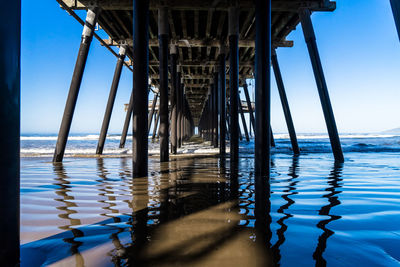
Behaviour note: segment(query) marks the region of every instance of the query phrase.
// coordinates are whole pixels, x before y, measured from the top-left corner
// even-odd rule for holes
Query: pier
[[[206,235],[206,240],[216,246],[221,243],[222,251],[213,262],[227,262],[227,252],[243,249],[244,257],[255,259],[259,257],[263,264],[272,264],[273,250],[251,250],[241,241],[240,234],[232,239],[232,243],[223,243],[229,230],[222,223],[224,216],[237,223],[243,217],[233,212],[239,189],[238,170],[240,163],[240,138],[248,142],[254,135],[254,191],[254,226],[261,239],[259,244],[268,243],[270,233],[264,228],[271,221],[269,197],[271,162],[271,147],[275,146],[271,121],[271,69],[273,69],[290,139],[291,149],[295,159],[302,151],[297,139],[295,124],[285,90],[285,82],[279,66],[279,48],[297,45],[286,37],[300,24],[308,51],[334,160],[333,180],[337,182],[344,158],[324,71],[324,65],[320,57],[311,15],[316,12],[335,12],[336,2],[327,0],[246,0],[240,1],[208,0],[54,0],[82,26],[81,41],[72,76],[52,160],[59,178],[63,179],[63,161],[74,116],[81,85],[92,42],[100,42],[102,46],[115,56],[115,69],[107,103],[104,109],[103,119],[96,149],[96,158],[100,174],[105,175],[102,157],[123,67],[132,72],[132,90],[130,99],[126,99],[126,118],[121,123],[122,133],[119,147],[125,147],[128,131],[132,130],[132,151],[129,177],[139,184],[151,176],[150,170],[182,183],[200,168],[216,168],[218,174],[211,177],[215,183],[200,180],[196,184],[198,191],[213,199],[230,190],[221,202],[201,205],[187,213],[188,217],[180,218],[177,214],[163,217],[167,223],[157,230],[173,241],[177,227],[184,227],[188,221],[205,216],[215,216],[217,221],[213,228],[220,236],[211,238],[200,223],[194,234],[188,229],[175,241],[185,245],[185,236]],[[21,1],[6,1],[0,12],[3,22],[0,27],[0,34],[4,38],[0,47],[0,123],[2,130],[0,136],[0,168],[4,171],[0,183],[2,210],[1,226],[4,241],[0,245],[0,261],[3,266],[18,266],[20,259],[19,213],[20,178],[20,77]],[[150,251],[140,246],[146,243],[146,234],[139,231],[146,229],[147,215],[149,191],[143,203],[139,196],[135,207],[133,228],[142,234],[136,236],[137,245],[131,247],[133,255],[145,265],[155,263],[159,267],[161,255],[175,264],[176,259],[164,252],[161,241],[154,246],[160,250]],[[196,138],[202,141],[195,145],[211,147],[218,151],[209,157],[220,159],[218,164],[207,162],[207,156],[186,155],[180,151]],[[400,36],[400,0],[390,0],[396,26]],[[151,139],[159,141],[159,152],[156,159],[149,160],[149,143]],[[169,196],[168,190],[186,190],[181,183],[174,188],[164,183],[158,193]],[[255,80],[255,100],[251,100],[248,85],[249,78]],[[168,199],[161,201],[161,212],[167,212]],[[187,195],[190,204],[195,205],[197,194]],[[87,13],[84,21],[76,14],[82,10]],[[174,203],[177,207],[186,208],[188,204]],[[107,38],[97,33],[96,29],[101,29]],[[114,223],[129,219],[121,216]],[[70,197],[64,194],[64,203]],[[171,240],[166,246],[174,247]],[[199,262],[205,264],[211,263],[205,260]],[[238,262],[243,259],[236,255]],[[259,262],[251,262],[255,267]],[[175,191],[172,196],[179,196]]]
[[[250,119],[249,123],[254,129],[256,144],[255,158],[257,165],[256,170],[262,175],[268,174],[269,151],[273,141],[272,131],[264,126],[270,124],[270,59],[272,59],[281,99],[291,139],[294,154],[300,154],[294,126],[285,92],[284,83],[280,72],[276,50],[280,47],[292,47],[293,42],[285,38],[301,21],[312,64],[334,156],[337,161],[344,161],[332,108],[310,16],[312,12],[335,11],[335,1],[260,1],[260,8],[251,1],[151,1],[143,7],[131,1],[97,1],[95,5],[90,1],[60,1],[60,6],[73,16],[84,26],[81,46],[63,117],[53,161],[62,162],[88,52],[93,35],[118,58],[117,64],[98,144],[97,155],[102,153],[123,62],[133,73],[132,100],[129,105],[121,141],[123,148],[132,111],[133,137],[133,163],[139,176],[147,176],[147,136],[154,114],[159,118],[160,161],[168,161],[170,152],[176,155],[176,148],[180,148],[184,142],[194,134],[194,128],[198,127],[200,135],[220,149],[220,155],[225,154],[226,129],[229,133],[231,163],[236,164],[239,154],[239,140],[242,136],[239,125],[240,115],[246,140],[249,140],[249,132],[243,112],[248,111]],[[256,92],[255,107],[250,102],[246,79],[256,80]],[[158,89],[153,102],[159,98],[158,110],[153,106],[148,114],[148,93],[151,87]],[[102,39],[93,31],[97,23],[110,38]],[[75,9],[88,11],[86,23],[76,16]],[[239,98],[239,85],[246,94],[245,106]],[[112,49],[113,45],[120,48],[119,55]],[[229,129],[224,126],[224,120],[228,121]]]

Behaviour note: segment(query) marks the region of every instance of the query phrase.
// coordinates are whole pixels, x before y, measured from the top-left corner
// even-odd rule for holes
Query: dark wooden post
[[[277,56],[275,49],[272,50],[272,55],[271,59],[274,72],[278,89],[282,106],[290,138],[292,146],[293,153],[296,155],[300,154],[300,150],[298,144],[295,130],[290,110],[287,98],[283,81],[278,61]]]
[[[133,0],[133,57],[135,60],[135,64],[133,64],[133,92],[134,96],[133,107],[133,129],[132,152],[132,162],[133,160],[132,173],[133,177],[142,177],[147,176],[148,172],[148,87],[149,47],[148,49],[149,35],[148,27],[149,17],[149,1]]]
[[[176,47],[175,45],[171,45],[170,51],[171,57],[171,93],[170,97],[171,107],[171,153],[176,155],[177,151],[177,90],[178,86],[177,81],[178,80],[177,73],[177,52]]]
[[[209,114],[210,130],[210,134],[211,146],[215,147],[214,146],[215,142],[215,137],[214,132],[215,118],[214,113],[215,115],[214,98],[214,83],[211,83],[209,89],[209,97],[210,105]]]
[[[160,161],[165,162],[169,160],[169,127],[168,88],[168,44],[169,38],[168,15],[168,9],[164,7],[158,10],[159,50],[159,62],[160,84],[160,103],[159,107],[160,119]]]
[[[250,141],[249,134],[247,127],[243,110],[242,105],[240,98],[239,99],[239,110],[241,117],[243,127],[245,134],[246,141],[248,142]]]
[[[186,96],[186,93],[185,93],[183,98],[184,100],[184,120],[183,127],[184,131],[182,132],[185,134],[183,134],[185,142],[188,138],[188,134],[187,129],[188,129],[187,125],[188,121],[188,110],[189,112],[188,108]]]
[[[238,46],[239,30],[239,16],[237,7],[229,7],[229,45],[230,73],[230,114],[230,140],[230,147],[231,163],[236,164],[238,163],[239,155],[239,133],[238,108],[239,100],[238,96],[239,78],[239,50]]]
[[[183,145],[184,137],[184,108],[185,110],[184,103],[184,96],[185,86],[182,78],[181,81],[181,92],[180,90],[181,96],[180,102],[181,100],[181,108],[180,125],[180,147],[184,146]]]
[[[255,123],[254,115],[253,113],[253,109],[252,107],[247,84],[245,79],[243,82],[243,87],[247,104],[249,112],[250,121],[250,125],[252,124],[254,129]]]
[[[219,144],[220,142],[220,154],[221,156],[225,156],[226,152],[226,74],[225,51],[225,47],[222,43],[220,46],[219,65],[219,101],[220,119],[219,124],[220,122],[219,128],[220,126],[220,136],[219,134],[220,139]]]
[[[2,38],[0,45],[0,146],[0,166],[1,170],[0,183],[0,187],[1,215],[0,226],[2,230],[2,241],[0,245],[0,262],[2,266],[19,266],[20,250],[20,246],[19,241],[20,197],[20,54],[21,32],[21,0],[3,1],[0,11],[0,17],[3,21],[0,25],[0,34]]]
[[[390,0],[391,5],[394,18],[398,34],[400,40],[400,0]]]
[[[156,93],[154,93],[154,97],[152,103],[152,105],[150,113],[148,117],[148,128],[150,129],[153,117],[157,103],[158,99],[158,92]]]
[[[267,175],[269,178],[270,170],[270,131],[269,127],[270,123],[270,93],[271,89],[270,78],[270,63],[271,41],[271,0],[256,0],[255,10],[256,22],[255,62],[255,81],[256,91],[255,100],[256,104],[255,109],[255,171],[257,176]]]
[[[301,23],[305,39],[308,49],[317,85],[319,95],[328,131],[333,152],[335,159],[339,162],[343,162],[344,160],[340,141],[337,129],[333,111],[330,100],[327,86],[318,50],[316,42],[316,39],[312,23],[310,16],[310,11],[307,9],[302,9],[299,14],[300,14]]]
[[[106,109],[104,116],[100,134],[98,143],[96,151],[96,154],[102,154],[103,152],[105,142],[109,126],[110,121],[115,100],[121,75],[126,53],[126,47],[121,45],[119,52],[119,56],[115,70],[113,79],[110,91]]]
[[[126,112],[124,124],[122,132],[121,137],[119,148],[123,148],[125,145],[129,127],[130,122],[133,110],[133,96],[134,98],[133,90],[132,90],[129,103],[128,106],[127,112]]]
[[[83,30],[81,42],[75,67],[73,75],[71,82],[68,96],[59,132],[55,150],[53,158],[53,162],[61,162],[63,159],[66,145],[71,126],[72,121],[77,100],[88,55],[91,43],[93,36],[94,30],[99,12],[99,8],[90,8],[87,12],[86,22]]]
[[[160,115],[159,111],[156,112],[156,117],[153,129],[152,140],[154,140],[156,136],[158,126]]]
[[[214,94],[214,103],[213,103],[215,111],[214,116],[214,148],[218,148],[219,144],[219,139],[218,141],[219,135],[219,122],[218,124],[219,114],[220,112],[218,106],[219,108],[218,94],[219,96],[218,87],[218,81],[219,77],[218,72],[218,66],[216,66],[214,70],[214,78],[213,76],[214,84],[213,92]]]
[[[275,142],[273,134],[272,128],[270,125],[270,143],[271,147],[275,147]]]
[[[182,67],[178,66],[177,89],[176,94],[177,94],[176,98],[177,104],[177,148],[180,148],[181,146],[181,135],[180,137],[181,131],[181,126],[180,122],[181,118],[181,91],[182,87],[181,80],[181,68]]]

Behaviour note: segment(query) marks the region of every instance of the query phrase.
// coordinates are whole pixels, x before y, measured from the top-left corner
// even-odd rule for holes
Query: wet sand
[[[157,157],[150,158],[149,177],[131,179],[131,162],[129,158],[66,158],[64,163],[53,165],[50,158],[23,158],[21,164],[21,242],[22,266],[264,266],[272,265],[293,266],[327,265],[337,266],[374,265],[395,266],[399,264],[400,253],[397,249],[400,245],[400,207],[399,203],[400,175],[400,164],[395,153],[365,154],[353,154],[348,156],[345,164],[334,164],[329,154],[304,155],[300,157],[278,154],[273,157],[271,185],[253,175],[253,161],[251,155],[241,157],[237,171],[231,172],[229,161],[214,156],[192,155],[160,164]]]

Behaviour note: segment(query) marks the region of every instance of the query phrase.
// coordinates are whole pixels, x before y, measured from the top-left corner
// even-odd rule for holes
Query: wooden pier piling
[[[21,43],[21,0],[3,2],[0,12],[0,17],[2,21],[0,25],[0,34],[3,39],[0,45],[0,149],[0,166],[1,170],[0,185],[1,216],[0,225],[2,232],[2,240],[0,246],[0,262],[2,266],[19,266],[20,248],[20,237],[19,233],[20,223],[20,123],[20,77],[21,69],[20,65]]]
[[[119,56],[117,62],[111,87],[108,100],[106,109],[102,125],[98,143],[96,151],[96,154],[102,154],[103,152],[105,142],[108,130],[111,117],[114,104],[119,83],[126,54],[126,49],[125,45],[120,47]]]
[[[218,96],[219,96],[218,87],[219,81],[218,83],[219,77],[218,70],[218,66],[216,65],[214,69],[213,86],[213,101],[214,99],[213,103],[214,109],[215,111],[213,115],[214,117],[214,126],[213,124],[214,132],[214,148],[218,148],[219,146],[219,113],[220,113],[219,109],[219,105]]]
[[[396,27],[398,34],[400,40],[400,0],[390,0],[391,5],[394,18]]]
[[[303,30],[304,37],[307,44],[308,49],[313,69],[316,82],[321,103],[327,127],[333,153],[336,161],[343,162],[344,160],[343,154],[339,137],[337,129],[333,111],[330,100],[327,86],[318,50],[316,42],[316,39],[311,19],[311,15],[310,10],[306,9],[302,9],[299,14],[300,14],[301,23]]]
[[[153,102],[152,100],[152,105],[148,118],[148,128],[150,129],[152,123],[153,117],[155,112],[158,99],[159,93],[159,92],[155,93],[154,92]]]
[[[239,110],[241,118],[243,128],[245,135],[246,141],[249,142],[250,140],[249,133],[248,131],[246,122],[241,101],[239,101]]]
[[[175,45],[171,45],[170,52],[171,61],[170,65],[171,79],[171,92],[170,96],[171,108],[171,153],[173,154],[177,154],[177,91],[178,85],[177,62],[177,52],[176,47]]]
[[[270,62],[271,40],[271,0],[255,0],[255,7],[256,37],[255,46],[255,118],[255,169],[256,175],[265,175],[269,177],[270,171],[270,104],[271,81],[270,80]]]
[[[158,27],[159,33],[158,37],[159,41],[159,56],[160,90],[160,103],[159,107],[160,121],[160,161],[165,162],[169,161],[169,111],[168,104],[169,100],[168,87],[168,52],[169,48],[168,46],[169,38],[168,15],[168,9],[165,7],[163,7],[158,10]]]
[[[130,99],[126,113],[124,123],[122,132],[121,137],[119,148],[124,148],[125,146],[127,136],[130,122],[132,117],[133,109],[134,96],[133,89],[131,93]]]
[[[282,106],[287,126],[291,142],[293,153],[296,155],[300,154],[300,150],[298,145],[297,138],[292,118],[287,98],[283,81],[278,61],[277,56],[275,49],[273,49],[271,59],[275,77]]]
[[[134,96],[133,107],[133,129],[132,152],[132,160],[133,164],[132,169],[132,173],[133,177],[142,177],[147,176],[148,170],[148,90],[149,84],[148,86],[149,52],[149,48],[148,44],[149,38],[149,5],[148,1],[137,0],[133,0],[133,58],[135,59],[135,63],[133,66],[133,92]]]
[[[219,76],[219,80],[218,78],[219,84],[218,88],[219,90],[219,104],[220,116],[219,127],[220,132],[219,137],[220,153],[221,157],[226,155],[226,78],[225,47],[223,43],[220,45],[219,62],[219,71],[218,69]]]
[[[53,158],[53,162],[61,162],[63,159],[68,138],[76,105],[77,100],[88,55],[90,47],[93,37],[94,30],[100,10],[98,7],[88,8],[85,25],[82,34],[81,42],[75,67],[64,112],[59,132],[55,150]]]
[[[229,8],[228,13],[229,31],[228,35],[229,41],[229,56],[230,78],[229,82],[230,96],[230,137],[231,135],[230,144],[230,154],[231,164],[237,164],[239,157],[239,134],[240,130],[239,125],[238,114],[239,94],[238,96],[239,84],[239,48],[238,44],[239,36],[239,18],[238,9],[235,5]]]

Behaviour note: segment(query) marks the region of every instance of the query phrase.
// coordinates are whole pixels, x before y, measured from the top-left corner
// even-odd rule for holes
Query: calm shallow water
[[[87,159],[81,158],[67,158],[63,164],[53,165],[50,158],[23,158],[21,164],[21,240],[22,266],[61,265],[84,266],[170,266],[175,264],[185,266],[197,265],[202,266],[265,266],[269,263],[285,266],[311,266],[315,265],[342,266],[398,266],[400,262],[400,164],[398,152],[361,153],[352,152],[345,155],[347,161],[343,164],[335,164],[330,153],[317,153],[293,157],[288,154],[274,154],[272,161],[272,175],[269,186],[264,179],[254,177],[252,155],[242,154],[237,172],[229,170],[229,159],[225,162],[217,158],[203,158],[181,159],[163,165],[150,158],[149,178],[131,179],[131,161],[126,158]]]

